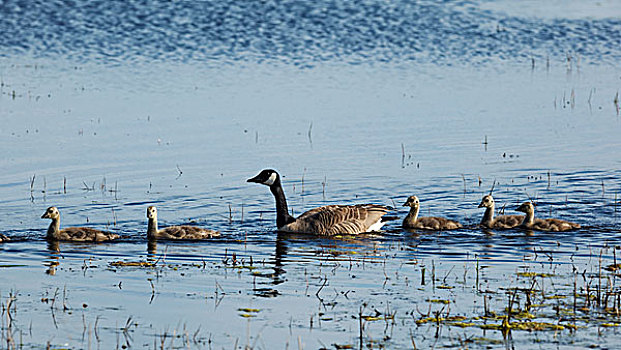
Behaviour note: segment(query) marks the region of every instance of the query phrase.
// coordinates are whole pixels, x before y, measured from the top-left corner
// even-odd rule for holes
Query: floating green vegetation
[[[451,322],[453,323],[448,323],[449,326],[455,326],[463,328],[471,327],[476,325],[475,323],[467,322]]]
[[[509,308],[505,308],[505,312],[509,314],[510,313],[512,318],[519,319],[533,319],[537,317],[531,313],[527,310],[516,310],[512,309],[509,313]]]
[[[517,276],[524,277],[552,277],[555,275],[553,274],[544,273],[528,272],[519,272],[518,271]]]
[[[432,303],[450,304],[451,302],[450,300],[442,299],[428,299],[425,301]]]
[[[428,317],[417,320],[415,323],[419,325],[427,323],[443,323],[447,325],[465,328],[470,327],[478,327],[485,330],[500,330],[504,331],[513,330],[537,331],[560,330],[567,328],[577,329],[575,325],[563,325],[546,322],[526,321],[522,321],[510,322],[508,316],[489,317],[483,316],[475,317],[468,321],[468,318],[464,316],[454,316],[452,317]],[[535,316],[527,312],[522,312],[511,316],[516,319],[527,319],[534,318]],[[484,320],[488,320],[486,319],[501,320],[503,321],[501,323],[483,324],[471,321]]]
[[[540,322],[528,321],[529,322],[524,322],[510,323],[509,328],[513,330],[539,331],[556,330],[563,330],[566,328],[562,325],[544,322]]]
[[[491,344],[503,344],[503,341],[498,339],[494,339],[482,337],[474,337],[476,338],[471,338],[471,341],[474,343],[482,344],[486,343]]]
[[[431,322],[435,323],[446,322],[459,322],[467,320],[467,317],[463,316],[452,316],[448,317],[428,317],[420,319],[416,321],[415,321],[418,325],[427,323]]]
[[[375,316],[361,316],[361,318],[367,321],[376,321],[384,319],[383,317]]]
[[[249,318],[256,317],[258,312],[262,311],[260,309],[250,308],[238,308],[239,313],[240,312],[239,316],[245,318]]]
[[[114,261],[110,262],[110,266],[119,267],[123,266],[124,267],[128,266],[141,267],[154,267],[156,263],[153,263],[142,261]]]
[[[395,315],[393,314],[387,314],[385,315],[377,314],[373,316],[369,315],[361,315],[360,318],[366,321],[372,321],[387,320],[394,319]]]
[[[257,313],[261,311],[260,309],[252,308],[238,308],[238,311],[248,313]]]
[[[568,296],[560,295],[552,295],[548,296],[545,296],[544,299],[564,299]]]

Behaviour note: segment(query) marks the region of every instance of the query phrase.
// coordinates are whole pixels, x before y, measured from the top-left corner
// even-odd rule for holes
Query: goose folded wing
[[[219,235],[219,232],[201,228],[193,226],[172,226],[163,229],[158,232],[158,234],[161,238],[176,239],[202,239],[214,237]]]
[[[350,234],[355,234],[367,232],[371,227],[379,222],[382,216],[388,212],[388,208],[383,206],[377,205],[366,204],[364,205],[354,205],[350,206],[332,205],[316,208],[308,211],[299,216],[293,223],[287,225],[282,229],[285,231],[323,235]]]
[[[85,227],[71,227],[61,230],[59,233],[58,238],[62,240],[77,241],[83,242],[90,241],[104,241],[113,239],[118,238],[118,235],[111,233]]]
[[[550,231],[555,231],[557,232],[566,231],[574,229],[580,228],[580,225],[575,223],[569,222],[564,220],[556,219],[545,219],[545,221]]]
[[[440,217],[422,217],[418,219],[418,224],[419,222],[421,228],[436,230],[447,229],[456,229],[461,227],[461,224],[455,221]]]
[[[504,215],[496,217],[495,221],[495,225],[507,228],[512,228],[517,226],[521,224],[521,223],[524,219],[524,217],[519,215]]]

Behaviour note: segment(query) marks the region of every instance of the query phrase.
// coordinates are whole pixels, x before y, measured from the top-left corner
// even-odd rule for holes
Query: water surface
[[[0,5],[1,46],[0,67],[0,224],[12,242],[0,244],[0,301],[12,311],[2,311],[2,347],[39,348],[49,342],[52,348],[235,348],[396,348],[461,347],[477,348],[524,347],[613,347],[619,341],[617,276],[604,268],[615,263],[620,226],[620,118],[614,102],[621,81],[618,8],[613,2],[572,2],[561,11],[551,3],[534,12],[528,3],[490,2],[278,2],[96,3],[5,2]],[[323,204],[377,203],[396,207],[393,215],[405,217],[404,199],[415,193],[422,201],[421,215],[447,216],[467,226],[454,232],[404,232],[394,220],[381,235],[329,239],[277,236],[272,198],[267,188],[244,182],[267,166],[280,170],[291,210],[296,214]],[[577,221],[584,228],[568,233],[484,232],[476,227],[483,213],[476,206],[493,185],[496,203],[508,214],[523,201],[535,200],[538,215]],[[63,226],[87,226],[119,232],[124,238],[115,244],[49,244],[43,239],[48,222],[39,218],[51,204],[60,208]],[[192,223],[220,230],[223,237],[212,241],[147,244],[145,210],[150,205],[158,206],[161,225]],[[543,330],[494,330],[505,318],[511,302],[511,322],[536,322]],[[116,266],[118,262],[147,262],[154,266]]]

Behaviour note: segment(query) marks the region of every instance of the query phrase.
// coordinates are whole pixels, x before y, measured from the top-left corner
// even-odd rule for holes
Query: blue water
[[[12,306],[10,315],[2,307],[0,348],[90,348],[201,348],[311,349],[343,346],[405,349],[437,347],[499,348],[576,347],[613,348],[619,341],[619,316],[594,301],[595,289],[618,293],[616,273],[600,269],[616,262],[621,210],[621,119],[614,101],[620,87],[621,10],[615,1],[520,2],[500,1],[212,2],[0,2],[0,231],[13,241],[0,244],[0,303]],[[395,220],[379,235],[339,239],[277,236],[273,200],[266,187],[244,182],[267,167],[279,169],[293,214],[326,204],[377,203],[396,207],[391,215],[406,216],[401,202],[414,193],[421,199],[421,215],[445,216],[462,222],[466,228],[452,232],[427,233],[403,231]],[[535,200],[538,216],[562,218],[580,223],[584,228],[566,233],[484,232],[475,226],[484,212],[476,207],[495,182],[494,198],[508,215],[523,201]],[[500,324],[500,319],[477,320],[489,310],[504,315],[511,290],[533,286],[533,320],[566,326],[558,331],[514,331],[508,336],[478,327],[483,323]],[[39,217],[51,204],[60,208],[63,226],[86,226],[118,232],[123,238],[115,244],[48,244],[43,237],[49,222]],[[145,209],[156,204],[162,225],[193,223],[223,232],[215,241],[147,244]],[[435,313],[463,316],[474,326],[419,321]],[[116,261],[155,262],[155,267],[117,267]],[[520,293],[514,307],[525,308],[526,293]],[[360,343],[360,309],[365,317]],[[396,312],[393,318],[371,318]]]
[[[519,60],[560,58],[571,52],[592,63],[605,62],[612,65],[619,60],[621,23],[616,5],[591,2],[578,8],[569,6],[579,2],[538,4],[539,12],[547,14],[545,19],[519,15],[519,4],[502,3],[492,12],[486,2],[470,1],[242,1],[159,2],[85,1],[60,2],[55,1],[3,1],[0,7],[0,29],[4,34],[0,40],[3,57],[26,55],[37,57],[59,57],[79,62],[95,61],[105,64],[147,63],[152,61],[198,63],[249,61],[275,61],[309,67],[328,60],[358,64],[394,62],[432,62],[446,64],[474,64],[504,60]],[[598,18],[576,18],[576,13],[588,7],[597,9]],[[509,10],[518,6],[518,13]]]

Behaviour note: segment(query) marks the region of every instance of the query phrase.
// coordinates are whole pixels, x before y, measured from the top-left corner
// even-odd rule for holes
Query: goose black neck
[[[296,220],[288,212],[288,208],[285,195],[281,185],[279,181],[270,186],[270,190],[274,196],[276,204],[276,209],[277,219],[276,217],[277,224],[277,228],[280,228]]]

